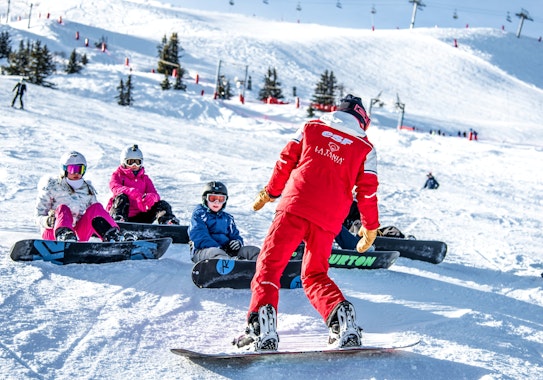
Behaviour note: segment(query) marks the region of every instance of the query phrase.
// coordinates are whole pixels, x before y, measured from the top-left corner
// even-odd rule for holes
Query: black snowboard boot
[[[128,196],[124,194],[120,194],[115,198],[113,202],[112,207],[109,212],[113,219],[118,222],[127,222],[128,220],[129,204],[129,200]]]
[[[67,241],[74,242],[78,241],[78,239],[74,231],[69,228],[65,227],[59,227],[55,232],[55,237],[57,241]]]
[[[102,217],[98,216],[92,220],[92,225],[94,229],[100,238],[105,242],[114,242],[123,241],[124,237],[120,234],[120,230],[118,228],[114,227],[106,220]]]
[[[172,224],[179,225],[179,219],[173,214],[172,209],[169,203],[165,201],[161,200],[155,204],[156,210],[156,219],[159,224]]]

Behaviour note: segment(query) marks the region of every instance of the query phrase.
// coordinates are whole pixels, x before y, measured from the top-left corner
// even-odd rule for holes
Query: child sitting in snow
[[[196,207],[193,212],[188,230],[188,233],[191,241],[190,246],[191,258],[194,263],[205,259],[220,258],[228,259],[233,257],[241,259],[256,260],[260,250],[257,246],[244,246],[243,242],[232,215],[224,211],[228,197],[228,192],[226,186],[220,182],[214,181],[206,184],[202,196],[202,203]]]

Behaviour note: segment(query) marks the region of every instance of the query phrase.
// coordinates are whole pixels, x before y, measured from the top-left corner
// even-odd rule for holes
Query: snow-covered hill
[[[7,379],[136,378],[146,379],[292,377],[406,378],[531,379],[539,377],[543,363],[543,298],[539,274],[543,270],[542,197],[543,100],[542,49],[537,40],[490,29],[430,29],[367,31],[265,21],[255,18],[191,10],[158,1],[87,2],[72,0],[61,2],[41,1],[39,18],[1,25],[17,47],[19,39],[41,39],[53,51],[68,55],[75,48],[89,57],[90,63],[79,76],[59,72],[50,79],[58,86],[54,90],[29,85],[25,111],[9,108],[16,78],[0,75],[0,137],[0,210],[3,222],[0,232],[0,371]],[[9,248],[16,240],[39,236],[32,217],[37,182],[42,174],[56,171],[59,157],[68,148],[82,151],[90,164],[87,176],[96,186],[103,204],[109,199],[108,181],[122,147],[137,142],[144,152],[147,170],[164,197],[185,224],[200,197],[203,184],[211,179],[226,182],[231,195],[228,206],[248,243],[260,245],[273,216],[273,204],[254,214],[251,201],[267,180],[280,149],[306,118],[306,107],[323,70],[332,70],[346,91],[361,95],[366,105],[382,90],[383,108],[373,108],[373,124],[368,133],[379,154],[381,225],[394,225],[417,238],[446,240],[450,250],[443,264],[434,265],[401,258],[387,271],[330,271],[359,312],[359,323],[369,332],[403,331],[421,336],[424,342],[402,354],[361,360],[343,359],[256,363],[248,366],[202,367],[168,353],[170,346],[195,347],[210,339],[225,345],[243,329],[249,290],[198,290],[190,280],[191,263],[187,246],[173,245],[160,261],[60,267],[44,263],[23,264],[10,261]],[[181,63],[189,72],[187,92],[160,90],[161,75],[152,73],[160,40],[176,31],[185,50]],[[281,292],[279,332],[322,332],[326,328],[300,289]],[[245,102],[212,100],[217,61],[221,60],[233,75],[243,76],[246,64],[254,85]],[[290,105],[265,105],[255,99],[266,70],[275,67]],[[116,85],[130,73],[133,77],[136,104],[128,109],[115,104]],[[396,94],[406,106],[405,124],[415,126],[420,132],[397,132]],[[433,171],[442,186],[435,192],[420,191],[427,171]],[[107,36],[108,52],[82,46],[84,38],[94,41]],[[455,135],[472,128],[480,133],[478,143]],[[302,105],[295,109],[291,88],[295,86]],[[430,135],[429,131],[438,129],[452,136]]]

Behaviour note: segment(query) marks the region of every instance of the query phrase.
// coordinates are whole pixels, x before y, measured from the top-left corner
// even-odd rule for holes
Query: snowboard
[[[251,281],[256,271],[256,261],[248,260],[224,259],[208,259],[200,261],[193,266],[192,273],[192,279],[195,285],[201,288],[220,288],[249,289]],[[290,260],[280,280],[281,288],[289,289],[302,288],[300,276],[301,270],[301,260]]]
[[[256,270],[256,261],[247,260],[225,259],[206,259],[195,264],[192,270],[192,279],[195,285],[201,288],[220,288],[249,289],[251,281]],[[364,269],[386,269],[390,267],[400,255],[397,251],[380,251],[368,252],[361,254],[356,251],[333,249],[329,262],[331,268]],[[300,277],[301,271],[301,260],[302,254],[296,251],[286,267],[281,278],[281,288],[288,289],[301,288],[301,283]]]
[[[188,225],[154,224],[137,223],[125,222],[116,222],[122,231],[129,231],[135,233],[138,237],[139,240],[144,239],[151,239],[166,238],[168,237],[172,239],[172,243],[177,244],[186,244],[190,241],[188,234]]]
[[[396,260],[400,256],[400,252],[392,250],[377,250],[368,252],[360,253],[355,250],[352,250],[333,248],[329,260],[330,268],[356,269],[388,269]],[[305,245],[301,243],[293,254],[293,259],[297,260],[301,260],[304,252]]]
[[[97,264],[129,260],[158,259],[164,254],[172,242],[172,238],[163,238],[161,239],[132,241],[122,242],[70,242],[33,239],[22,240],[15,243],[10,250],[10,256],[13,261],[46,261],[61,265],[77,263],[84,263]]]
[[[441,263],[445,258],[447,251],[447,246],[445,242],[432,240],[421,240],[386,237],[382,237],[378,236],[375,240],[374,244],[376,251],[385,250],[390,250],[399,251],[401,257],[405,257],[410,259],[428,262],[435,264]]]
[[[377,333],[363,333],[362,340],[363,346],[359,347],[341,348],[332,349],[327,347],[328,334],[300,335],[279,335],[279,349],[275,351],[249,351],[233,347],[226,351],[223,347],[216,347],[205,345],[205,349],[197,350],[182,348],[173,348],[171,352],[194,361],[215,361],[220,362],[226,359],[248,361],[270,358],[280,359],[287,358],[309,359],[311,358],[326,359],[333,355],[364,355],[368,356],[389,353],[417,345],[421,340],[417,337],[412,337],[398,333],[381,334]]]

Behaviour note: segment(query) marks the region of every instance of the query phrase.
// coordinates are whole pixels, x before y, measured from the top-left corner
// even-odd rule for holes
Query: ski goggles
[[[227,196],[223,194],[207,194],[206,196],[206,200],[209,202],[214,203],[214,202],[225,203],[227,199]]]
[[[65,164],[64,169],[67,174],[79,174],[82,176],[85,174],[86,170],[86,165],[82,164],[69,164],[71,165],[66,165]]]
[[[141,167],[142,160],[140,159],[126,159],[125,161],[125,165],[129,166],[133,166],[135,165],[139,167],[140,165]]]

